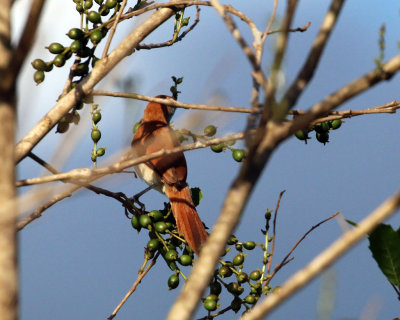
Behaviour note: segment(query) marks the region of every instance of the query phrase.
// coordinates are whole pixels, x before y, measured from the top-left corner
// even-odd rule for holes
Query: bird
[[[201,248],[207,239],[207,233],[194,205],[191,195],[189,187],[186,181],[187,177],[187,163],[183,152],[173,154],[165,155],[134,166],[136,174],[150,186],[152,186],[158,191],[166,195],[169,199],[179,234],[183,236],[191,249],[198,255]],[[170,125],[170,121],[175,111],[174,107],[154,102],[149,102],[144,111],[144,115],[138,128],[133,137],[131,145],[133,154],[137,157],[150,154],[158,151],[172,149],[181,145],[174,131]],[[159,95],[155,98],[171,99],[175,99],[165,95]]]

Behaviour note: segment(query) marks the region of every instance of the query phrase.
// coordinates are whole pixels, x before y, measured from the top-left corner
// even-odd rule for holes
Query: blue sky
[[[274,207],[280,191],[286,190],[279,213],[275,264],[283,258],[297,240],[312,226],[337,211],[341,211],[345,218],[358,222],[399,187],[400,135],[398,115],[368,115],[347,120],[341,129],[331,133],[331,142],[324,147],[313,139],[306,145],[293,138],[282,144],[274,154],[257,185],[245,212],[243,221],[235,232],[240,240],[262,241],[261,229],[265,210]],[[143,260],[143,248],[147,241],[147,235],[133,231],[118,202],[83,191],[45,212],[41,218],[20,232],[21,319],[105,319],[129,289]],[[200,25],[181,42],[170,48],[138,52],[127,59],[105,80],[99,84],[98,89],[119,90],[118,81],[130,77],[134,80],[135,87],[133,91],[149,95],[168,93],[171,75],[184,76],[180,99],[186,102],[205,103],[215,96],[222,105],[248,106],[251,84],[249,64],[212,8],[203,8]],[[340,87],[374,68],[373,60],[378,54],[378,34],[381,23],[386,22],[386,59],[398,54],[400,22],[398,1],[354,0],[346,4],[314,78],[295,108],[305,109]],[[368,250],[368,243],[364,240],[331,267],[337,279],[333,319],[375,319],[362,316],[371,306],[377,313],[376,319],[391,319],[400,315],[395,293],[378,269]],[[205,195],[198,212],[209,227],[215,222],[226,192],[240,165],[233,161],[229,152],[217,155],[206,149],[187,153],[189,185],[200,187]],[[179,291],[167,291],[167,280],[170,273],[161,259],[118,314],[117,319],[143,318],[162,319]],[[20,80],[19,116],[20,120],[18,137],[22,137],[46,111],[52,107],[63,85],[68,70],[62,69],[50,73],[43,84],[36,86],[31,81],[33,72],[27,64]],[[103,136],[101,142],[110,154],[128,145],[133,124],[140,118],[145,103],[103,98],[95,101],[101,105],[103,116],[100,126]],[[300,1],[293,26],[301,26],[311,20],[311,26],[307,32],[292,34],[284,66],[287,84],[294,78],[318,29],[329,1]],[[30,60],[39,57],[49,58],[43,47],[54,41],[69,43],[65,33],[74,22],[77,27],[80,20],[74,12],[73,3],[61,4],[57,1],[48,1],[46,14],[43,22]],[[343,233],[336,221],[332,221],[315,230],[294,253],[295,259],[278,274],[271,285],[278,285],[303,266]],[[321,282],[319,278],[274,312],[273,319],[317,319],[316,306]],[[344,104],[342,109],[363,109],[399,99],[399,76]],[[91,166],[90,153],[89,114],[82,112],[81,129],[83,133],[63,170]],[[199,113],[206,118],[201,125],[216,123],[220,135],[244,130],[245,116]],[[265,25],[272,8],[272,1],[235,1],[231,3],[254,19],[260,28]],[[125,173],[97,185],[131,195],[144,188],[145,184]],[[49,161],[59,145],[66,142],[52,131],[33,152]],[[19,178],[34,177],[43,170],[27,159],[19,167]],[[166,199],[156,192],[150,192],[142,198],[149,210],[160,208]],[[159,42],[170,38],[172,20],[151,35],[148,42]],[[124,23],[112,45],[135,27],[135,20]],[[265,52],[264,67],[268,69],[275,37],[271,36]],[[261,255],[253,254],[248,257],[249,270],[260,267]],[[185,125],[184,117],[189,111],[179,109],[175,116],[176,127]],[[61,9],[68,19],[58,19],[54,12]],[[400,224],[398,215],[389,220],[397,229]],[[244,25],[239,24],[244,33],[249,36]],[[233,315],[229,314],[219,319],[231,319]],[[281,15],[284,2],[280,2],[279,11]],[[200,307],[198,317],[206,313]],[[186,10],[193,18],[193,10]]]

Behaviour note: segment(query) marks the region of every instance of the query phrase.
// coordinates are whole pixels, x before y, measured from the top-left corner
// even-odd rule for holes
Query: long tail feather
[[[166,192],[171,204],[173,214],[177,224],[178,232],[182,234],[186,241],[196,254],[198,254],[202,245],[207,239],[207,234],[193,203],[188,186],[185,187],[179,190],[174,186],[170,186],[166,185]]]

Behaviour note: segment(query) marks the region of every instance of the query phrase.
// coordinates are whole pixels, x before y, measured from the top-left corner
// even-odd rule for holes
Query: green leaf
[[[391,284],[399,287],[400,283],[400,229],[396,231],[389,225],[381,224],[370,234],[369,239],[370,244],[369,247],[372,253],[373,257],[377,262],[379,267]]]
[[[191,193],[193,202],[196,208],[199,205],[201,200],[202,200],[203,196],[201,189],[197,187],[193,188],[191,188]]]
[[[352,221],[348,219],[345,219],[345,221],[354,227],[357,227],[357,223]]]

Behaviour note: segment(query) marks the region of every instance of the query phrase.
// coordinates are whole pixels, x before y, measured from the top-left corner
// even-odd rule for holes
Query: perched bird
[[[207,240],[207,234],[193,203],[189,188],[186,182],[187,174],[187,166],[185,157],[182,151],[171,155],[162,156],[148,161],[135,166],[135,170],[139,177],[145,181],[149,186],[154,186],[155,189],[164,194],[169,198],[173,214],[177,225],[178,231],[185,239],[194,252],[198,254],[202,245]],[[166,150],[181,146],[173,129],[169,125],[171,118],[175,112],[175,108],[170,106],[159,104],[161,103],[149,102],[144,111],[144,115],[141,123],[133,138],[131,146],[135,155],[140,156],[153,153],[162,149]],[[156,98],[174,98],[163,95],[160,95]]]

